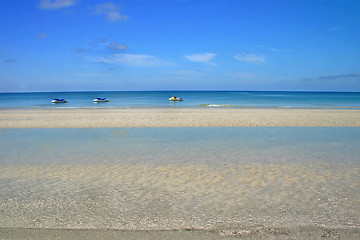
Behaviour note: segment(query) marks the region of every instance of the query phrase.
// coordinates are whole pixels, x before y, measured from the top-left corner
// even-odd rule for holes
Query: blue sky
[[[37,91],[133,90],[251,90],[360,91],[360,1],[356,0],[178,0],[112,0],[108,1],[82,0],[4,0],[0,2],[0,92]]]

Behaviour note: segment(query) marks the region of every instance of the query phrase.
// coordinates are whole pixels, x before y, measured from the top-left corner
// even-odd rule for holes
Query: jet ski
[[[109,102],[109,99],[105,98],[98,98],[100,97],[96,98],[92,101],[96,103],[101,102]]]
[[[170,101],[183,101],[182,97],[178,97],[172,96],[174,97],[170,97],[169,100]]]
[[[67,103],[68,101],[64,99],[60,99],[56,98],[51,101],[53,103]]]

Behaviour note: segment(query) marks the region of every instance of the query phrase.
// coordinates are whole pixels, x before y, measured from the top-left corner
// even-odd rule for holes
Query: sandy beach
[[[220,109],[213,108],[209,109],[60,109],[38,110],[0,110],[0,128],[83,128],[106,127],[360,127],[360,110],[342,109]]]
[[[87,165],[55,164],[0,166],[0,179],[3,186],[1,203],[3,217],[0,226],[0,239],[193,239],[358,239],[360,234],[357,209],[359,204],[357,194],[359,174],[358,164],[353,162],[343,165],[311,162],[307,164],[273,164],[243,163],[236,165],[166,164],[159,167],[141,163],[133,164],[118,163],[109,165],[91,164]],[[360,110],[338,109],[211,109],[59,109],[37,110],[0,110],[0,129],[68,128],[167,127],[360,127]],[[268,154],[255,151],[248,159],[267,158]],[[129,137],[123,132],[110,132],[113,139]],[[296,154],[283,149],[278,150],[287,157],[296,158]],[[48,144],[42,144],[40,150],[58,149]],[[304,156],[316,158],[320,156],[309,151]],[[323,152],[324,158],[330,157]],[[234,158],[241,158],[238,153]]]
[[[98,230],[50,229],[16,229],[0,228],[0,238],[4,240],[18,239],[39,240],[66,239],[73,240],[78,240],[85,239],[89,240],[102,239],[121,239],[134,240],[138,239],[145,240],[202,240],[212,240],[251,239],[301,239],[305,240],[320,239],[338,239],[357,240],[360,236],[360,231],[358,230],[331,229],[321,228],[304,227],[295,229],[283,228],[255,228],[250,230],[234,231],[229,230],[230,234],[229,235],[201,230],[187,229],[188,230],[150,231],[128,231],[108,229],[109,230]]]
[[[92,165],[66,165],[12,166],[0,168],[2,179],[12,179],[2,191],[3,198],[0,202],[3,217],[0,221],[0,239],[175,239],[303,239],[359,239],[360,231],[358,227],[358,199],[356,195],[359,176],[357,166],[350,166],[340,170],[335,166],[310,164],[306,165],[283,164],[279,165],[271,164],[263,166],[258,164],[238,165],[230,165],[224,168],[204,165],[180,166],[169,165],[154,167],[143,165],[121,165],[110,166]],[[342,187],[345,180],[347,187]]]

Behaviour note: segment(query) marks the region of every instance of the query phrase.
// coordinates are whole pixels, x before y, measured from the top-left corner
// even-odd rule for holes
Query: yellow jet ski
[[[170,101],[183,101],[182,97],[178,97],[172,96],[174,97],[170,97],[169,100]]]

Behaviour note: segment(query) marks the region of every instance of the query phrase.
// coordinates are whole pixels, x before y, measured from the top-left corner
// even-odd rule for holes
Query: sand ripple
[[[303,226],[312,225],[347,228],[360,227],[360,201],[360,170],[356,163],[341,165],[333,163],[271,164],[252,164],[196,165],[164,165],[130,164],[108,165],[78,165],[0,166],[0,227],[88,228],[143,229],[182,229],[187,228],[212,229],[224,226],[241,225]]]

